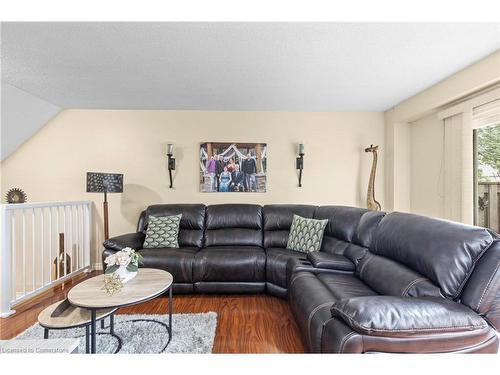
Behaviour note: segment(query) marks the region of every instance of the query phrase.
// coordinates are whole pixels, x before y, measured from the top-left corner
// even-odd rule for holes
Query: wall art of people
[[[261,143],[226,143],[209,142],[200,144],[200,192],[266,192],[267,178],[266,179],[267,167],[267,144]]]

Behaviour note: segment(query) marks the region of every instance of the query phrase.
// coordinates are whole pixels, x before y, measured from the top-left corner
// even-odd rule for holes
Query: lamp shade
[[[91,192],[100,193],[104,192],[111,193],[123,193],[123,174],[113,173],[91,172],[87,172],[86,189],[87,192]]]

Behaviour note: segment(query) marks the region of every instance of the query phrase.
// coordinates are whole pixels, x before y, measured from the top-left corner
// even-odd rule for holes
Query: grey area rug
[[[156,320],[168,325],[168,315],[116,314],[115,319],[115,332],[122,340],[122,346],[118,353],[159,353],[168,341],[168,332],[164,326],[154,321]],[[213,346],[217,322],[217,315],[214,311],[209,313],[173,314],[172,319],[173,330],[172,339],[163,353],[211,353]],[[97,322],[97,330],[98,334],[96,338],[97,346],[97,353],[109,354],[115,352],[118,347],[118,340],[109,334],[109,318],[105,318],[105,328],[101,329],[100,321]],[[79,353],[85,353],[85,328],[75,328],[66,330],[50,330],[49,338],[69,338],[80,337]],[[37,323],[13,339],[15,340],[28,339],[43,339],[44,329]]]

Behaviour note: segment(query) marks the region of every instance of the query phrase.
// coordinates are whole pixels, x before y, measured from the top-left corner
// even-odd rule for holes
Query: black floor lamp
[[[104,193],[103,211],[104,221],[104,238],[106,241],[109,237],[108,210],[107,193],[123,193],[123,174],[111,173],[91,172],[87,172],[86,189],[87,192],[100,193]]]

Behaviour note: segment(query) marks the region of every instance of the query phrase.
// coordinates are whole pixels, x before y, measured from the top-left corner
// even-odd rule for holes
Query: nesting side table
[[[90,353],[90,326],[92,321],[90,311],[73,306],[66,299],[55,303],[47,307],[39,314],[38,319],[40,326],[44,328],[44,339],[49,339],[49,330],[62,330],[74,328],[85,327],[85,339],[86,353]],[[101,327],[104,328],[104,319],[109,317],[110,323],[110,330],[109,334],[117,338],[119,342],[119,346],[121,346],[121,338],[114,334],[114,313],[116,312],[117,308],[100,309],[96,311],[96,321],[101,320]]]

